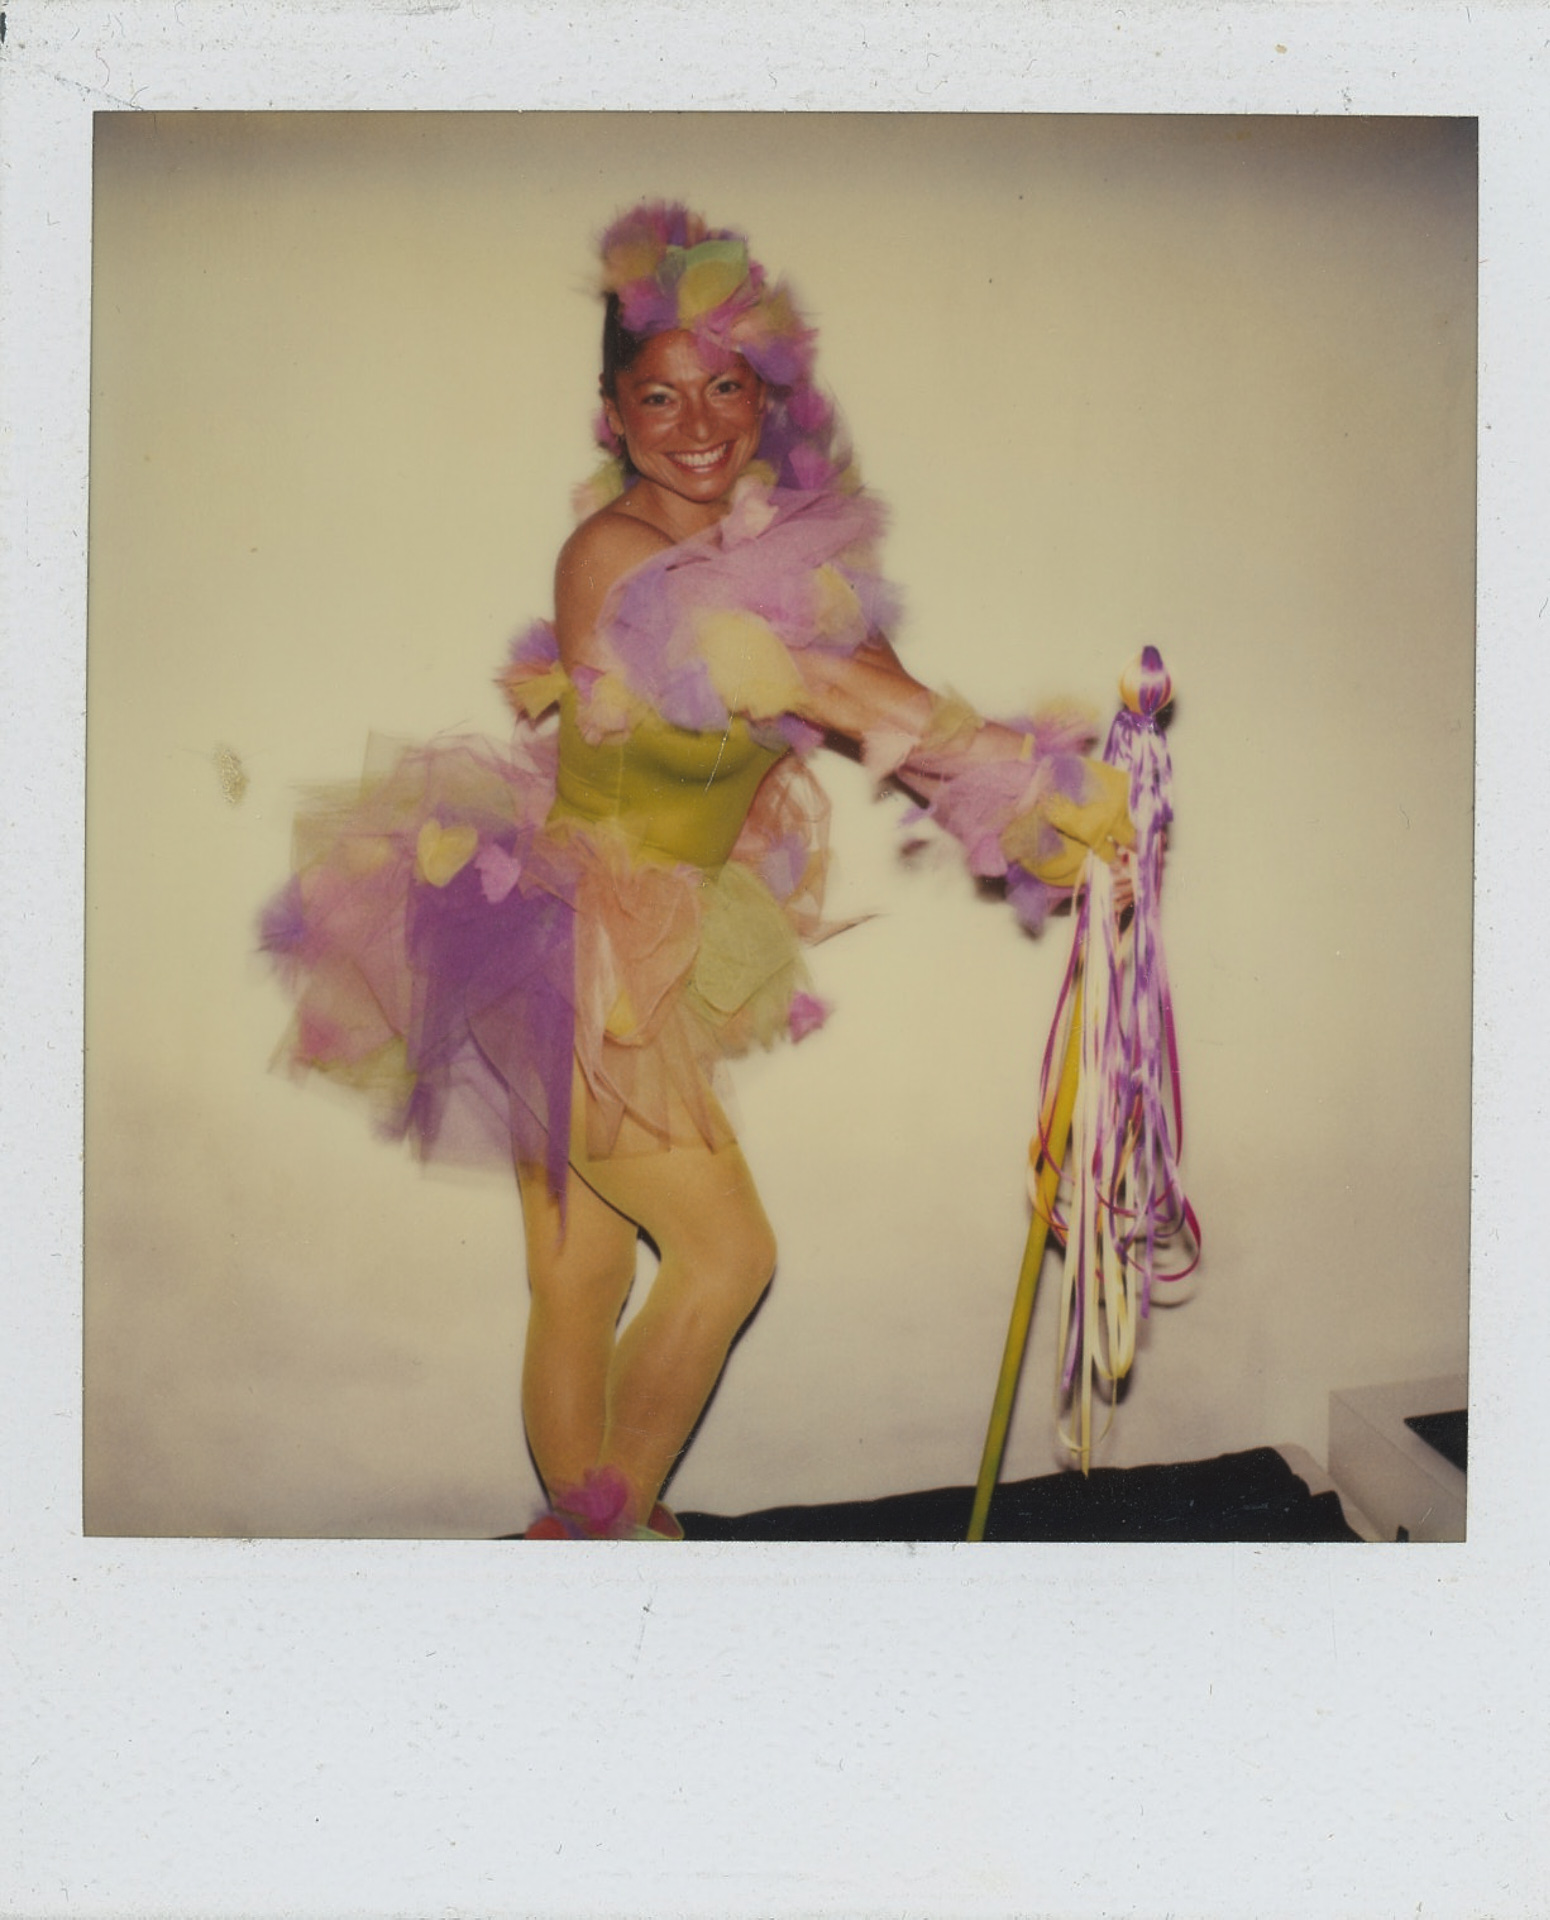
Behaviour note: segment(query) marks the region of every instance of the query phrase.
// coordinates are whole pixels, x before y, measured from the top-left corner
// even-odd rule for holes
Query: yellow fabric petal
[[[1074,887],[1080,879],[1087,853],[1086,845],[1065,837],[1045,818],[1041,804],[1013,819],[1001,832],[998,843],[1007,860],[1020,865],[1051,886]]]
[[[623,494],[625,483],[623,463],[616,454],[602,462],[588,479],[572,489],[571,506],[573,515],[578,521],[589,518]]]
[[[767,292],[760,303],[759,312],[763,328],[768,333],[790,337],[802,332],[801,322],[788,291],[784,285],[779,285]]]
[[[941,693],[933,696],[929,723],[920,743],[932,752],[965,748],[982,727],[983,723],[977,711],[951,688],[945,688]]]
[[[478,846],[478,832],[474,827],[466,825],[443,828],[438,820],[430,819],[423,824],[417,837],[416,872],[419,878],[438,888],[447,886],[471,859]]]
[[[628,686],[619,674],[609,671],[601,675],[591,686],[577,707],[578,724],[584,738],[593,743],[628,732],[650,716],[651,710]]]
[[[417,1076],[408,1066],[405,1044],[401,1038],[395,1038],[359,1060],[341,1059],[323,1059],[310,1063],[329,1078],[371,1096],[385,1113],[400,1112],[413,1091]]]
[[[739,1017],[751,1037],[766,1045],[784,1028],[792,988],[798,981],[801,948],[789,921],[765,886],[734,861],[723,869],[707,899],[693,975],[693,989],[722,1018]]]
[[[688,250],[677,290],[678,316],[681,323],[687,323],[720,305],[736,291],[748,275],[747,247],[737,241],[707,241]]]
[[[1031,811],[1010,822],[999,838],[1002,851],[1048,884],[1067,888],[1078,883],[1089,850],[1108,864],[1121,848],[1135,844],[1135,830],[1128,811],[1129,775],[1123,770],[1097,760],[1085,761],[1083,798],[1076,801],[1057,791],[1042,796]]]
[[[705,612],[697,623],[697,640],[713,686],[732,712],[744,712],[754,719],[769,718],[787,711],[801,711],[806,689],[783,643],[766,621],[746,610],[730,609]]]
[[[621,987],[605,1023],[605,1032],[617,1039],[628,1039],[638,1030],[639,1018],[627,987]]]
[[[865,625],[860,601],[853,587],[834,566],[824,565],[813,575],[816,595],[815,626],[820,636],[831,640],[865,638]]]
[[[338,844],[340,862],[345,871],[353,875],[362,875],[379,870],[392,858],[395,850],[394,842],[386,836],[374,834],[348,834],[341,837]]]
[[[610,250],[605,260],[605,287],[614,292],[631,282],[654,274],[663,259],[663,247],[654,237],[643,237],[637,240],[621,242]]]
[[[563,667],[557,665],[541,673],[509,676],[503,680],[503,687],[509,703],[515,711],[531,719],[537,717],[558,702],[569,683]]]

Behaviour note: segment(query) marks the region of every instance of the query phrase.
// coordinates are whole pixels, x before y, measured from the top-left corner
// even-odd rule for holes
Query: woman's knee
[[[759,1289],[761,1293],[772,1282],[778,1261],[778,1245],[772,1228],[765,1222],[757,1250],[757,1257],[754,1264],[759,1276]]]
[[[777,1259],[777,1243],[772,1229],[762,1217],[746,1223],[742,1232],[735,1241],[723,1244],[719,1251],[723,1283],[743,1304],[745,1311],[751,1311],[767,1289],[774,1275]]]
[[[661,1297],[675,1296],[682,1302],[711,1309],[718,1320],[729,1319],[739,1325],[763,1296],[774,1274],[777,1248],[773,1232],[761,1214],[731,1222],[723,1221],[719,1232],[703,1233],[695,1230],[666,1233],[656,1242],[661,1259],[659,1275]]]
[[[536,1305],[553,1312],[618,1314],[636,1278],[638,1239],[632,1231],[627,1235],[589,1236],[585,1241],[573,1240],[528,1247],[528,1287]]]

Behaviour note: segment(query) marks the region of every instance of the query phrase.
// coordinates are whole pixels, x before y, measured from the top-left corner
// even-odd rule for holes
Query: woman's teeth
[[[708,451],[696,453],[678,453],[671,456],[677,464],[687,467],[692,471],[707,471],[720,464],[730,443],[724,444]]]

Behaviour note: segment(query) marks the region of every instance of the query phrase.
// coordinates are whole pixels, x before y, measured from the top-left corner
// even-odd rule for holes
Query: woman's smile
[[[741,358],[705,352],[691,332],[677,330],[653,336],[618,378],[615,395],[604,400],[608,423],[624,443],[639,483],[678,537],[719,517],[736,480],[756,456],[763,427],[765,392],[763,384]]]
[[[713,448],[701,451],[669,453],[669,457],[681,466],[695,473],[708,472],[722,465],[730,454],[732,443],[730,439]]]

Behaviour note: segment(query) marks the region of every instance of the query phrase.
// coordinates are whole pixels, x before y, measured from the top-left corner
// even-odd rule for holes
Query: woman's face
[[[618,376],[616,395],[604,403],[609,425],[624,441],[631,460],[641,478],[695,505],[712,506],[723,500],[756,454],[763,424],[764,385],[740,357],[718,368],[704,358],[692,333],[673,330],[651,337],[629,368]]]

